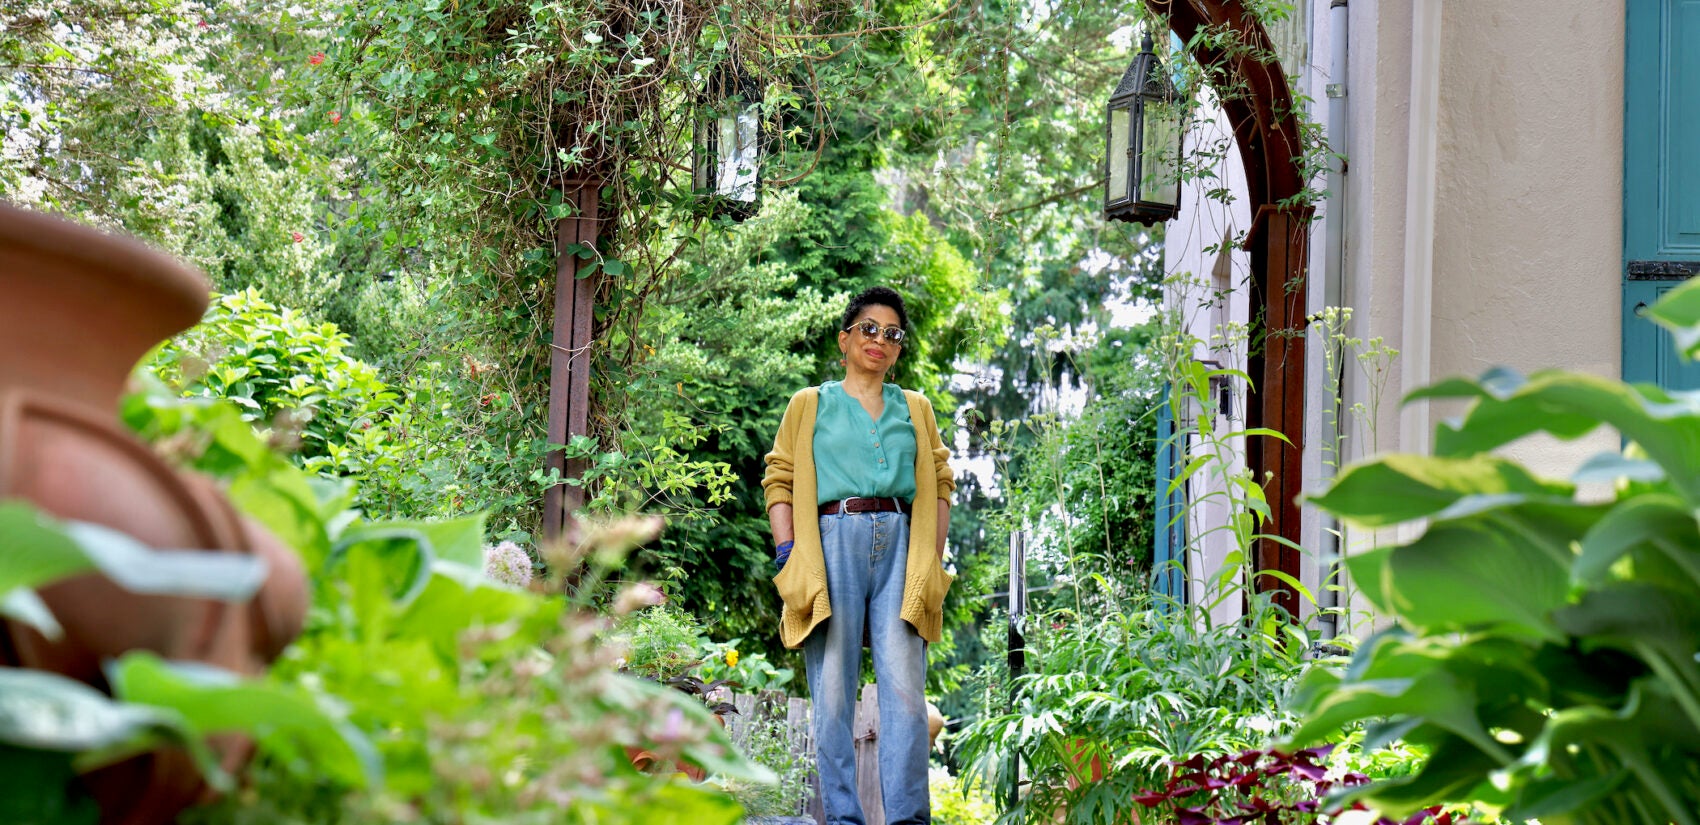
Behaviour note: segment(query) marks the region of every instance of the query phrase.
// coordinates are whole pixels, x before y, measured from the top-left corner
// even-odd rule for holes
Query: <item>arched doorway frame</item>
[[[1267,29],[1239,0],[1146,0],[1148,10],[1166,20],[1201,68],[1232,128],[1246,179],[1253,223],[1242,244],[1250,253],[1250,301],[1254,342],[1246,367],[1254,385],[1247,411],[1247,428],[1268,428],[1284,434],[1289,442],[1265,436],[1248,443],[1247,467],[1262,481],[1269,511],[1251,561],[1257,571],[1275,570],[1301,582],[1300,509],[1296,501],[1303,484],[1305,341],[1309,226],[1313,211],[1307,199],[1304,134],[1296,103]],[[1255,585],[1294,617],[1302,615],[1297,589],[1278,577],[1260,576]]]

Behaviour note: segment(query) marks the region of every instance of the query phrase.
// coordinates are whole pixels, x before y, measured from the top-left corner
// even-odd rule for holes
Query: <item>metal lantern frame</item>
[[[1106,108],[1106,150],[1104,215],[1107,219],[1151,225],[1172,219],[1178,213],[1181,199],[1178,172],[1183,149],[1184,119],[1181,115],[1181,97],[1160,60],[1154,52],[1152,35],[1148,32],[1142,37],[1141,52],[1135,57],[1112,94]],[[1168,157],[1148,158],[1153,148]],[[1124,127],[1124,134],[1117,137],[1117,125]]]
[[[736,59],[729,59],[713,69],[698,97],[693,140],[693,189],[699,202],[705,205],[711,217],[727,217],[735,221],[744,220],[759,211],[762,193],[761,177],[765,146],[765,132],[761,115],[762,87],[744,71]]]

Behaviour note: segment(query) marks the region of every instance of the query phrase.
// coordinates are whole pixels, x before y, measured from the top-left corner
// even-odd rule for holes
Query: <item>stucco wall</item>
[[[1553,3],[1548,0],[1457,0],[1446,4],[1443,19],[1440,140],[1437,175],[1433,370],[1436,376],[1478,373],[1496,363],[1527,371],[1556,366],[1615,378],[1620,372],[1621,208],[1624,32],[1622,3]],[[1537,468],[1557,473],[1616,442],[1608,433],[1578,445],[1530,444],[1512,451]]]
[[[1441,28],[1438,145],[1436,156],[1430,380],[1456,374],[1475,375],[1498,363],[1528,372],[1555,366],[1614,377],[1619,373],[1623,62],[1623,11],[1620,3],[1552,3],[1545,0],[1452,0],[1444,3]],[[1409,355],[1420,340],[1403,326],[1410,161],[1413,0],[1350,3],[1352,21],[1346,302],[1358,309],[1359,336],[1384,336]],[[1560,476],[1591,454],[1616,446],[1611,433],[1570,444],[1534,440],[1509,451],[1541,471]],[[1397,404],[1387,404],[1375,420],[1381,448],[1400,449]],[[1396,400],[1407,391],[1395,371],[1386,396]],[[1459,412],[1456,407],[1435,406],[1429,423]],[[1362,385],[1353,389],[1353,401],[1364,398]]]

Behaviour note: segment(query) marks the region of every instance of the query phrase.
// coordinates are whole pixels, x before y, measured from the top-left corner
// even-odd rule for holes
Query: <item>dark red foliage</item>
[[[1287,753],[1276,750],[1250,750],[1240,754],[1207,759],[1202,754],[1172,764],[1173,774],[1163,788],[1134,797],[1134,801],[1146,808],[1167,810],[1176,825],[1285,825],[1317,821],[1318,816],[1338,814],[1341,808],[1325,809],[1323,803],[1335,786],[1352,787],[1372,781],[1362,773],[1350,773],[1336,780],[1327,779],[1327,769],[1321,762],[1331,751],[1332,745]],[[1384,816],[1375,825],[1455,825],[1454,817],[1437,806],[1423,810],[1399,823]],[[1363,810],[1362,803],[1352,803],[1350,809]]]

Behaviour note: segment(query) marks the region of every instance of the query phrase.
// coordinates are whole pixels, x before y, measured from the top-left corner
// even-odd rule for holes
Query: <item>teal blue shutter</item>
[[[1624,254],[1622,328],[1622,375],[1626,381],[1656,383],[1671,389],[1700,389],[1700,367],[1683,363],[1675,355],[1669,334],[1641,317],[1641,312],[1668,290],[1700,271],[1700,0],[1627,0],[1626,17],[1624,148]]]
[[[1174,485],[1185,463],[1184,434],[1179,433],[1173,413],[1170,386],[1164,386],[1158,406],[1157,425],[1156,480],[1153,568],[1159,611],[1169,612],[1186,601],[1185,573],[1186,551],[1185,524],[1185,484]]]

